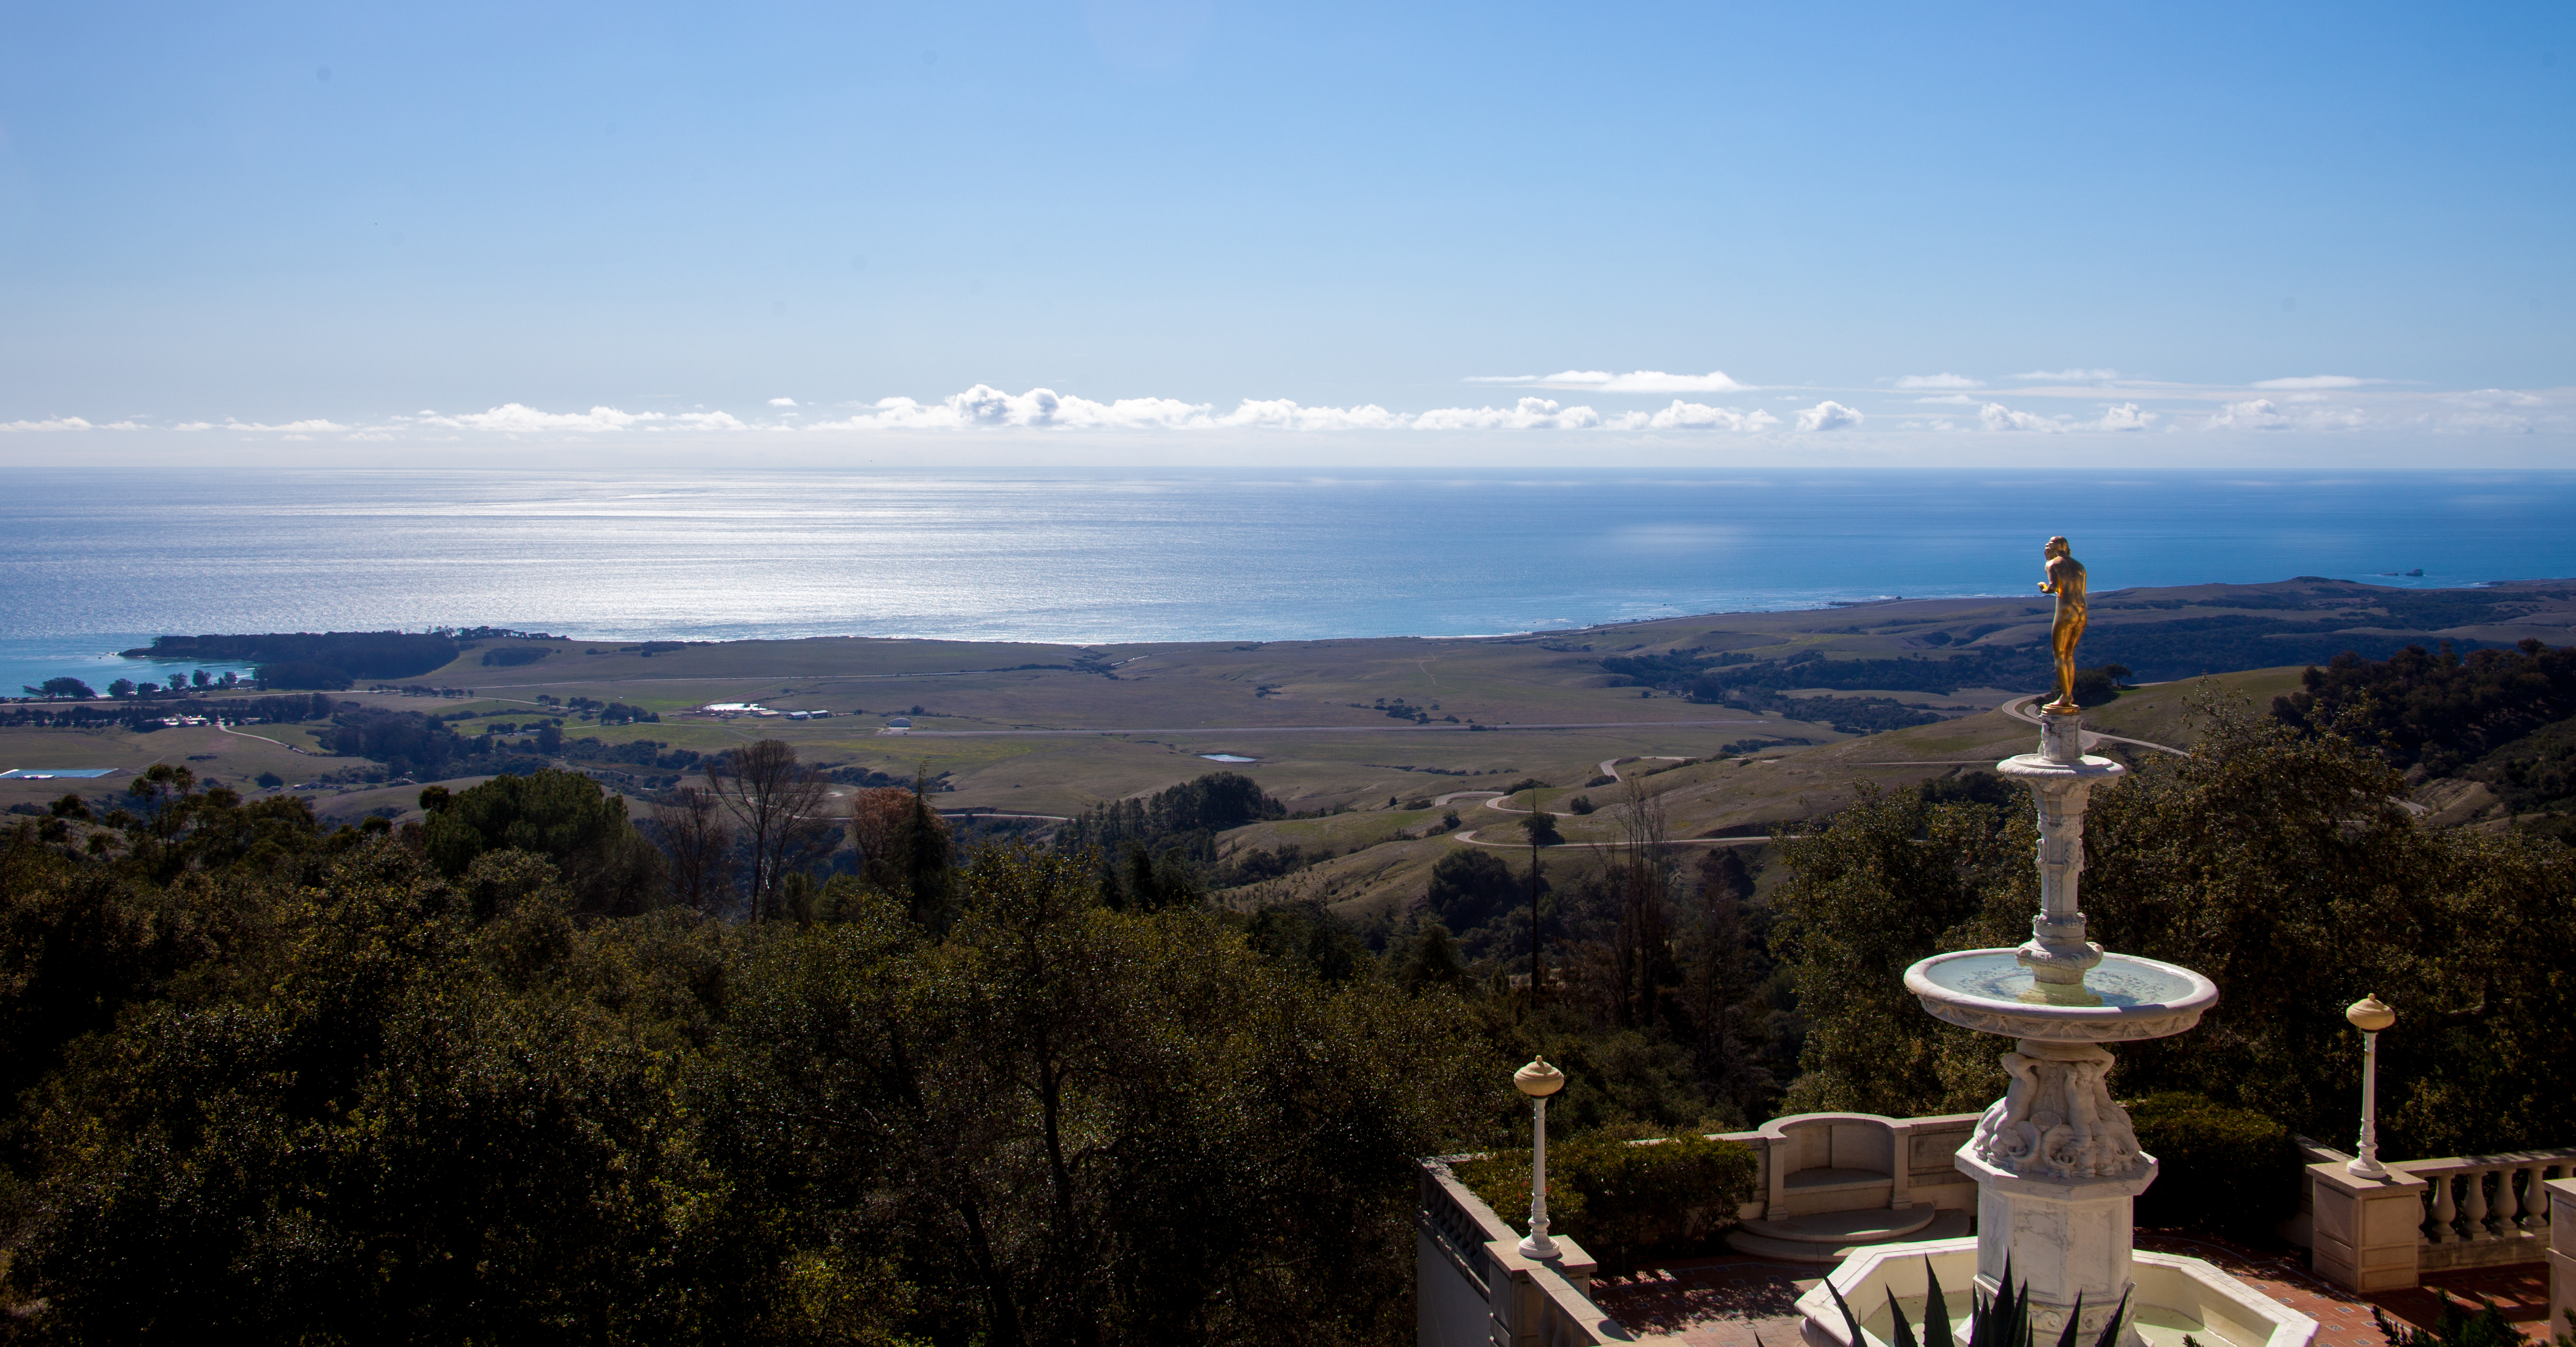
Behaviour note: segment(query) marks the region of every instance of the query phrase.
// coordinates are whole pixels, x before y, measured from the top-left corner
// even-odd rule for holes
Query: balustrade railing
[[[1481,1295],[1489,1291],[1491,1272],[1483,1252],[1488,1241],[1517,1239],[1517,1233],[1459,1183],[1442,1159],[1419,1163],[1418,1217],[1424,1227],[1454,1260],[1457,1269]]]
[[[2576,1148],[2494,1155],[2406,1161],[2390,1165],[2425,1181],[2424,1216],[2419,1235],[2419,1267],[2425,1270],[2541,1260],[2552,1245],[2546,1180],[2576,1175]]]

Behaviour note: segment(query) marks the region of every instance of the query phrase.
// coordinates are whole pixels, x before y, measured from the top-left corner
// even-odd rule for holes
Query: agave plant
[[[2001,1280],[2004,1291],[2000,1297],[1990,1298],[1980,1291],[1973,1293],[1970,1335],[1966,1347],[2033,1347],[2033,1328],[2029,1313],[2029,1294],[2026,1282],[2016,1285],[2008,1259]],[[1927,1256],[1925,1260],[1927,1295],[1924,1323],[1920,1337],[1906,1319],[1891,1290],[1887,1292],[1893,1327],[1894,1347],[1962,1347],[1955,1339],[1943,1294]],[[1847,1326],[1852,1347],[1868,1347],[1857,1316],[1828,1277],[1826,1287]],[[2119,1309],[2096,1337],[2093,1347],[2116,1347],[2126,1316],[2129,1294],[2124,1291]],[[2082,1300],[2080,1292],[2055,1347],[2078,1347]]]

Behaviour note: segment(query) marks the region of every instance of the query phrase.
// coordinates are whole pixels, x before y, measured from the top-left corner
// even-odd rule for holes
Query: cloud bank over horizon
[[[1642,446],[1732,443],[1736,458],[1770,451],[1794,462],[1798,445],[1833,443],[1927,466],[1958,460],[1970,439],[2005,442],[2033,435],[2155,436],[2186,454],[2184,436],[2256,435],[2267,445],[2291,446],[2311,437],[2475,436],[2499,444],[2487,456],[2526,459],[2548,442],[2527,437],[2576,435],[2576,388],[2437,390],[2403,380],[2347,374],[2284,375],[2225,386],[2122,378],[2111,368],[2073,367],[1994,378],[1948,371],[1885,377],[1865,389],[1744,384],[1720,371],[1692,375],[1571,369],[1544,376],[1471,376],[1469,384],[1534,390],[1503,404],[1472,402],[1407,410],[1373,403],[1311,404],[1285,398],[1242,398],[1232,406],[1160,395],[1097,399],[1038,385],[1015,393],[984,382],[933,401],[898,395],[858,401],[781,395],[752,399],[742,412],[703,404],[684,410],[639,410],[603,402],[575,410],[511,400],[476,411],[423,410],[376,417],[106,419],[54,413],[0,421],[0,443],[25,446],[62,441],[153,444],[163,432],[190,441],[350,444],[574,445],[610,439],[666,442],[735,441],[751,456],[893,436],[979,437],[997,432],[1087,438],[1105,450],[1125,445],[1149,456],[1215,436],[1241,446],[1279,437],[1436,434],[1446,446],[1494,435],[1494,455],[1532,435],[1576,434]],[[1662,397],[1662,406],[1625,407],[1538,393],[1565,389],[1621,400]],[[2525,437],[2531,448],[2505,448],[2502,437]]]

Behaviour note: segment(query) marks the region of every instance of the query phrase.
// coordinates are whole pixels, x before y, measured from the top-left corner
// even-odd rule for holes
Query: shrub
[[[2137,1225],[2262,1234],[2295,1211],[2303,1169],[2302,1156],[2287,1126],[2259,1112],[2226,1105],[2196,1093],[2177,1091],[2150,1095],[2127,1105],[2142,1149],[2159,1159],[2159,1180],[2135,1201]]]
[[[1610,1271],[1623,1274],[1643,1255],[1705,1252],[1735,1221],[1738,1207],[1749,1198],[1758,1168],[1756,1153],[1741,1143],[1696,1135],[1639,1143],[1597,1133],[1571,1138],[1550,1149],[1550,1231],[1575,1238]],[[1529,1209],[1529,1150],[1497,1152],[1456,1166],[1457,1177],[1508,1222],[1518,1223]]]
[[[1596,807],[1591,799],[1587,796],[1576,796],[1568,804],[1568,808],[1571,813],[1578,815],[1588,815],[1595,812]]]

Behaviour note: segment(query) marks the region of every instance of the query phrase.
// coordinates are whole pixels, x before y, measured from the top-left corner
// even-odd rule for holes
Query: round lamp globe
[[[1516,1086],[1523,1093],[1533,1098],[1542,1098],[1552,1095],[1562,1089],[1566,1079],[1563,1073],[1544,1061],[1542,1056],[1516,1072],[1513,1079]]]

